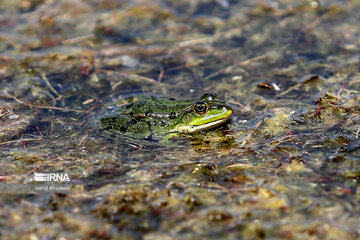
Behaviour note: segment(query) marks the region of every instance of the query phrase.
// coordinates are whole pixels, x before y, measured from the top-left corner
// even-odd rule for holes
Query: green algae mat
[[[89,0],[85,1],[1,0],[0,8],[0,238],[4,240],[136,239],[360,239],[360,27],[360,1],[324,1],[300,0],[296,1],[176,0]]]

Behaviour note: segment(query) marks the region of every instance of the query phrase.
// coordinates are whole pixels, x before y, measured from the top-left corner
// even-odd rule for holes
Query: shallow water
[[[0,5],[0,231],[1,239],[201,239],[355,239],[359,238],[360,164],[359,50],[360,44],[360,3],[356,1],[234,1],[230,0],[180,1],[165,0],[161,1],[42,1],[35,0],[17,1],[3,0]],[[135,140],[99,133],[95,121],[120,99],[141,94],[173,97],[181,99],[196,99],[207,90],[215,92],[234,109],[233,117],[227,126],[166,144]],[[68,173],[70,191],[44,191],[40,193],[33,190],[35,173]]]

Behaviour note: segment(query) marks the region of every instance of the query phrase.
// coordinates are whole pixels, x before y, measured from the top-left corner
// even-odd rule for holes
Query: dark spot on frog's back
[[[175,112],[171,112],[169,116],[170,119],[174,119],[176,117],[176,113]]]

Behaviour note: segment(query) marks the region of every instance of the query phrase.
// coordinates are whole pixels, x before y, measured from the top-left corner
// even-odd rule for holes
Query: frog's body
[[[100,118],[100,126],[109,131],[129,136],[135,138],[150,138],[155,139],[162,138],[168,134],[179,133],[194,133],[213,128],[222,124],[228,120],[232,114],[232,109],[224,103],[219,101],[215,93],[206,93],[200,99],[196,101],[176,100],[172,98],[157,97],[151,96],[139,96],[128,98],[119,105],[109,114]]]

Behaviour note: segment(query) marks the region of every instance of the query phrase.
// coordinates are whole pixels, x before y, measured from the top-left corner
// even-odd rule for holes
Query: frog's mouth
[[[209,129],[216,127],[224,123],[230,119],[231,115],[205,124],[199,125],[193,125],[179,126],[177,129],[178,132],[187,133],[194,133]]]

